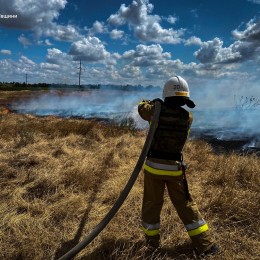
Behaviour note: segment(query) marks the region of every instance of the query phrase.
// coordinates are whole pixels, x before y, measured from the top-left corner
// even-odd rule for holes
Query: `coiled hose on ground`
[[[104,229],[114,216],[120,208],[127,197],[133,186],[137,178],[139,173],[141,170],[150,147],[158,122],[161,108],[161,105],[159,101],[155,101],[155,109],[152,122],[150,126],[148,134],[142,150],[138,160],[130,178],[127,183],[125,187],[114,204],[113,206],[107,214],[95,228],[91,230],[91,231],[85,238],[69,251],[58,260],[67,260],[72,258],[82,250]]]

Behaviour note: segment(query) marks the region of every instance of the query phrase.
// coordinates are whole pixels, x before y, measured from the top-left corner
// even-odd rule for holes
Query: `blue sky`
[[[201,0],[97,0],[93,1],[45,0],[8,0],[0,0],[0,81],[25,81],[25,73],[30,83],[39,82],[77,84],[77,78],[79,59],[83,64],[82,83],[121,84],[134,84],[162,86],[167,79],[174,75],[181,75],[202,94],[205,88],[217,89],[220,96],[229,89],[236,93],[243,92],[254,95],[259,94],[260,76],[260,0]],[[7,15],[17,15],[16,18],[6,18]]]

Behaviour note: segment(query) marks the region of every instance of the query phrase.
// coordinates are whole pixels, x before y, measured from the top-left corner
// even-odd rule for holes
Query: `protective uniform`
[[[161,111],[159,121],[144,167],[144,192],[142,210],[142,229],[146,235],[147,243],[154,247],[159,246],[160,238],[160,214],[163,204],[164,191],[166,186],[171,200],[193,243],[199,252],[204,252],[212,247],[214,241],[209,231],[208,225],[201,215],[196,204],[192,199],[188,191],[185,174],[184,165],[182,161],[182,150],[187,139],[192,121],[192,113],[179,106],[168,106],[166,102],[162,102]],[[144,100],[138,105],[138,111],[141,117],[146,121],[151,122],[155,106],[154,101]]]

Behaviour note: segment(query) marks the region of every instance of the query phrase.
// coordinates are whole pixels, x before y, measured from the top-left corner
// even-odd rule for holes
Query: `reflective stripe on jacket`
[[[180,163],[179,165],[177,161],[176,164],[164,164],[155,162],[148,159],[147,159],[144,166],[144,169],[150,173],[157,175],[172,176],[178,176],[182,175],[183,172],[180,166]]]

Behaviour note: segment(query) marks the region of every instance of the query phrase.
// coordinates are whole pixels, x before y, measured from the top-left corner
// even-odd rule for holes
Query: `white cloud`
[[[48,63],[43,62],[39,64],[39,65],[41,69],[52,70],[56,70],[60,69],[60,66],[56,64],[50,63],[46,62]]]
[[[165,62],[171,58],[171,54],[168,52],[163,52],[163,49],[160,44],[153,44],[149,46],[141,44],[136,46],[136,50],[130,50],[123,53],[122,57],[126,59],[130,59],[131,61],[131,65],[144,67],[156,65],[161,65],[165,64]]]
[[[218,38],[216,38],[211,41],[203,42],[200,49],[194,53],[195,57],[202,63],[232,63],[237,62],[243,58],[242,48],[247,48],[240,42],[236,42],[228,47],[227,48],[223,48],[223,42]]]
[[[65,64],[72,63],[72,57],[69,55],[63,52],[56,48],[52,48],[47,50],[47,54],[46,59],[48,63],[60,65]]]
[[[84,28],[85,31],[87,31],[89,36],[92,36],[96,34],[103,34],[108,32],[108,30],[107,26],[104,22],[96,21],[95,21],[92,26],[93,27],[89,28],[86,25]]]
[[[80,36],[78,31],[76,27],[72,25],[60,25],[56,24],[55,20],[59,17],[60,11],[64,9],[67,3],[67,0],[45,0],[41,1],[35,0],[26,1],[18,0],[11,0],[7,1],[3,0],[0,0],[1,10],[2,13],[14,14],[17,15],[17,19],[0,19],[0,27],[14,28],[16,29],[31,30],[39,37],[43,35],[52,37],[58,40],[65,41],[72,41],[76,39]]]
[[[92,62],[102,61],[110,56],[109,52],[106,51],[105,47],[100,40],[96,37],[92,37],[88,37],[83,39],[76,42],[72,43],[71,47],[69,51],[69,54],[73,56],[74,60],[82,60]]]
[[[31,41],[26,37],[25,38],[24,34],[22,34],[18,37],[18,41],[25,47],[23,48],[26,48],[30,45],[32,45]]]
[[[23,54],[19,60],[20,63],[23,64],[25,65],[23,66],[34,66],[36,63],[31,60],[25,56],[24,57]]]
[[[125,65],[127,66],[124,66],[123,70],[119,71],[120,76],[122,76],[124,78],[133,78],[137,79],[137,78],[141,77],[141,71],[139,67],[135,67],[130,65]]]
[[[46,40],[38,40],[37,43],[39,45],[48,46],[52,46],[53,45],[49,39],[44,39]]]
[[[4,81],[10,81],[8,82],[16,81],[25,82],[25,74],[27,74],[29,83],[36,83],[40,82],[53,83],[60,83],[77,84],[78,77],[78,73],[77,66],[78,68],[78,63],[72,60],[71,56],[61,52],[60,50],[54,48],[48,50],[47,62],[37,63],[22,54],[18,61],[9,60],[11,59],[0,60],[0,73]]]
[[[11,0],[7,1],[1,0],[1,13],[8,13],[17,15],[17,19],[1,19],[1,25],[7,27],[11,28],[24,29],[33,29],[37,27],[43,27],[52,23],[54,19],[58,18],[60,10],[64,9],[67,2],[66,0],[54,0],[42,1],[32,0],[28,1],[16,0]]]
[[[167,21],[167,22],[171,24],[175,24],[178,19],[178,18],[171,15],[167,16],[169,17],[163,17],[163,19]]]
[[[124,33],[124,31],[115,29],[113,29],[110,33],[110,37],[113,39],[119,39],[123,37]]]
[[[172,28],[168,29],[164,29],[160,24],[161,20],[160,16],[156,15],[149,15],[153,10],[153,5],[147,0],[135,0],[128,6],[122,4],[120,8],[116,14],[112,14],[108,19],[109,23],[114,26],[120,26],[126,24],[128,24],[133,31],[135,36],[142,41],[162,43],[167,43],[176,44],[181,42],[181,38],[184,33],[184,29],[174,30]],[[173,23],[173,16],[171,20]]]
[[[149,67],[145,72],[144,76],[148,81],[148,79],[157,81],[160,80],[165,82],[166,80],[167,79],[171,77],[174,73],[168,69],[165,69],[165,67],[159,66],[152,66],[154,67]]]
[[[185,41],[185,45],[196,45],[201,46],[202,44],[202,42],[200,38],[195,36],[193,36],[191,37]]]
[[[41,27],[37,28],[37,33],[39,36],[43,35],[47,36],[52,37],[57,40],[62,41],[66,41],[71,42],[80,38],[81,36],[78,31],[76,27],[72,25],[62,26],[64,25],[58,25],[54,23],[52,24],[51,24],[47,27]]]
[[[86,83],[138,84],[155,85],[162,85],[166,79],[175,74],[180,74],[190,79],[205,78],[210,78],[237,77],[238,73],[234,65],[208,64],[198,64],[194,62],[186,64],[179,59],[171,60],[170,53],[164,52],[159,45],[150,45],[152,46],[139,45],[138,49],[130,51],[122,56],[117,53],[112,54],[104,60],[102,65],[82,64],[83,69],[82,76],[82,84],[87,79]],[[72,59],[72,55],[69,55],[56,48],[49,48],[46,58],[46,62],[37,63],[25,56],[21,56],[19,60],[15,61],[8,59],[4,60],[0,60],[0,72],[4,81],[24,81],[26,72],[28,74],[29,82],[36,82],[59,83],[77,84],[78,78],[78,72],[79,62]],[[122,58],[123,60],[118,64],[116,62]]]
[[[95,21],[93,25],[92,30],[94,33],[103,33],[105,30],[106,32],[106,30],[105,26],[103,22]]]
[[[196,58],[200,60],[200,62],[205,63],[214,62],[216,59],[216,57],[223,44],[223,42],[218,38],[213,39],[215,40],[204,42],[199,50],[194,53]]]
[[[149,46],[141,44],[137,46],[135,50],[129,50],[123,53],[122,58],[126,64],[127,71],[130,71],[130,67],[131,68],[137,67],[142,75],[139,75],[140,80],[142,78],[143,82],[147,82],[149,84],[159,84],[161,80],[172,76],[173,75],[178,74],[185,75],[191,77],[198,77],[202,76],[206,78],[216,78],[233,75],[234,71],[237,67],[237,65],[229,64],[225,64],[225,66],[220,64],[204,63],[206,64],[192,62],[188,63],[184,63],[179,59],[171,60],[171,53],[167,52],[163,52],[163,48],[158,44],[149,45]],[[225,50],[222,54],[222,59],[224,59]],[[126,75],[121,73],[121,76]]]
[[[195,57],[203,63],[226,63],[226,64],[242,62],[252,60],[257,60],[260,54],[260,21],[257,22],[253,19],[246,24],[245,30],[241,31],[237,29],[232,32],[233,36],[237,39],[234,43],[227,47],[223,47],[223,42],[218,37],[210,41],[204,42],[200,44],[201,48],[194,53]]]
[[[115,53],[108,55],[105,60],[105,64],[109,66],[112,65],[114,66],[117,65],[117,61],[121,58],[121,55],[118,53]]]
[[[246,24],[246,28],[244,31],[240,31],[237,29],[232,32],[233,36],[238,40],[252,42],[258,42],[259,46],[260,44],[260,21],[259,19],[256,23],[255,20],[256,19],[252,19]]]
[[[135,51],[133,50],[127,50],[129,51],[124,52],[122,56],[122,57],[126,59],[134,57],[135,53]]]
[[[48,47],[49,46],[53,45],[50,41],[49,39],[45,39],[45,43]]]
[[[9,50],[3,49],[1,51],[0,49],[0,54],[5,55],[10,55],[13,53]]]
[[[231,45],[227,48],[223,48],[223,40],[222,42],[219,38],[215,38],[211,41],[203,42],[200,49],[194,53],[195,57],[202,63],[230,63],[235,62],[240,59],[241,59],[241,55],[239,51],[239,48],[234,44]]]
[[[113,53],[111,56],[116,59],[120,59],[121,57],[122,56],[118,53]]]

